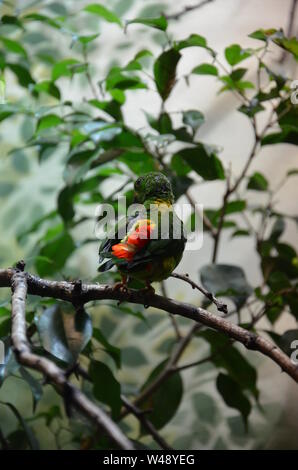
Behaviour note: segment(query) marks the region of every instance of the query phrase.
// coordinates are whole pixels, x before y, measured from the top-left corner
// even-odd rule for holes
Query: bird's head
[[[155,200],[162,201],[168,204],[172,204],[174,200],[171,184],[166,176],[159,172],[151,172],[142,176],[137,179],[134,185],[136,202],[142,204],[146,201],[150,200],[155,201]]]

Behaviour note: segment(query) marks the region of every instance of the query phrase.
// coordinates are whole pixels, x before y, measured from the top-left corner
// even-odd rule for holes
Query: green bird
[[[135,201],[140,205],[132,216],[120,220],[114,231],[113,237],[107,237],[100,245],[99,252],[100,272],[107,271],[116,264],[123,281],[116,286],[126,286],[128,278],[144,281],[147,287],[152,289],[151,282],[161,281],[169,277],[181,260],[186,242],[183,224],[176,214],[173,207],[174,199],[171,184],[166,176],[158,172],[151,172],[138,178],[134,184],[135,196]],[[126,234],[123,238],[123,227]],[[122,232],[122,237],[118,235]]]

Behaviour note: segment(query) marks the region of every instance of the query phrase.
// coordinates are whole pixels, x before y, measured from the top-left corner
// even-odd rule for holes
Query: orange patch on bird
[[[118,258],[125,259],[128,261],[131,261],[136,253],[148,243],[150,239],[150,236],[155,226],[150,220],[142,220],[137,224],[135,229],[129,234],[125,240],[113,246],[112,249],[113,254]]]

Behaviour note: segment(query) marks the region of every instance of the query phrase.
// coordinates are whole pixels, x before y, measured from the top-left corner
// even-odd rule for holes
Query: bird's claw
[[[126,293],[128,292],[128,288],[126,284],[122,282],[120,282],[116,283],[113,287],[113,291],[121,291],[122,293]]]

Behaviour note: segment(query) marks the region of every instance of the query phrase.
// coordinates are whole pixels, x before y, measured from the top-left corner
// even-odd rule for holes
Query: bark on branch
[[[54,385],[59,394],[63,396],[68,405],[71,405],[101,429],[116,445],[122,449],[129,450],[133,449],[131,443],[114,422],[110,419],[108,415],[89,400],[79,389],[74,386],[67,380],[65,372],[48,359],[32,353],[26,334],[25,304],[28,287],[27,281],[28,275],[18,270],[6,270],[6,284],[9,283],[12,289],[12,330],[11,335],[13,348],[18,362],[23,365],[42,373],[48,381]],[[2,271],[0,278],[2,286],[5,278]]]
[[[67,301],[74,303],[79,301],[81,305],[91,301],[97,300],[110,299],[122,302],[124,301],[154,307],[167,312],[187,318],[223,333],[235,340],[243,344],[247,349],[256,350],[272,359],[281,369],[298,382],[298,366],[293,363],[288,356],[270,341],[204,309],[190,304],[181,302],[155,294],[144,295],[144,291],[133,290],[129,289],[128,291],[116,290],[111,285],[87,284],[81,284],[79,294],[75,283],[63,281],[55,281],[45,280],[27,273],[23,273],[23,279],[27,282],[28,293],[44,297],[49,297]],[[0,287],[10,287],[14,278],[16,271],[12,268],[4,270],[0,270]]]

